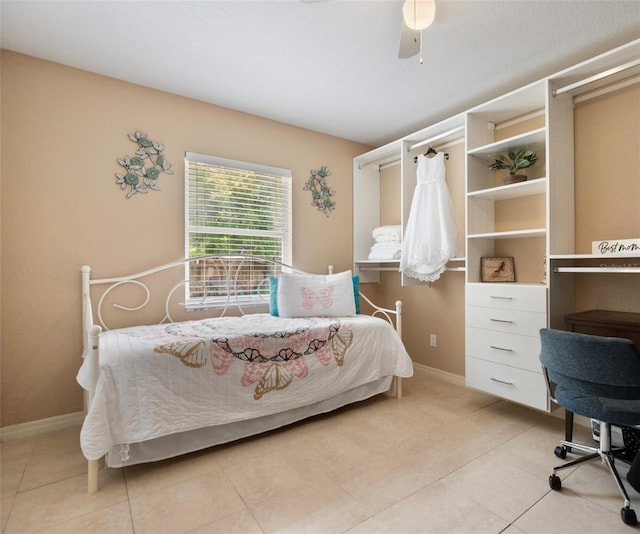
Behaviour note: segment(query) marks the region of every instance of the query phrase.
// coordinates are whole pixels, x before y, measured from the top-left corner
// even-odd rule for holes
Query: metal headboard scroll
[[[245,315],[245,311],[241,302],[238,281],[243,267],[247,258],[257,258],[264,263],[281,266],[285,265],[267,258],[243,256],[239,264],[234,267],[235,273],[232,277],[230,274],[230,264],[226,264],[221,261],[220,265],[224,270],[226,283],[225,301],[222,307],[218,301],[216,308],[221,310],[218,316],[223,317],[231,309],[236,309],[241,315]],[[170,304],[174,293],[191,280],[187,279],[176,284],[168,294],[165,303],[165,316],[161,322],[175,322],[170,312]],[[254,296],[264,304],[268,304],[268,302],[258,290]],[[200,305],[206,310],[208,295],[203,295]],[[263,285],[268,284],[268,279],[264,279],[253,289],[262,289]],[[230,258],[218,256],[219,259],[237,259],[238,256],[228,257]],[[190,305],[198,305],[194,298]],[[180,302],[181,305],[187,307],[187,302]],[[194,258],[192,261],[199,260]]]
[[[110,330],[103,318],[102,313],[102,305],[105,298],[113,289],[126,284],[135,284],[145,289],[146,297],[143,303],[135,307],[130,307],[115,303],[114,302],[113,307],[126,311],[132,312],[140,310],[146,306],[150,300],[151,292],[147,285],[140,281],[132,279],[133,280],[124,280],[113,284],[105,290],[98,301],[97,310],[98,318],[100,323],[105,329]]]
[[[401,317],[402,301],[395,301],[396,309],[394,310],[380,307],[376,305],[365,295],[361,292],[359,292],[359,296],[369,304],[374,311],[371,314],[371,316],[382,316],[394,327],[394,321],[390,315],[395,315],[395,328],[400,336],[402,330]]]
[[[126,284],[133,284],[144,289],[144,297],[141,304],[134,306],[127,306],[113,302],[112,307],[128,312],[139,311],[149,304],[151,297],[151,290],[148,285],[139,279],[149,275],[194,262],[206,260],[215,260],[219,262],[217,266],[223,269],[226,290],[222,299],[208,305],[207,300],[210,296],[205,294],[200,302],[199,308],[197,299],[193,298],[188,305],[198,309],[214,308],[219,310],[218,316],[225,316],[232,308],[244,316],[245,312],[239,288],[239,282],[243,266],[252,261],[258,264],[269,265],[287,271],[303,274],[310,274],[273,259],[258,256],[234,254],[236,255],[208,255],[192,258],[183,259],[132,275],[117,278],[88,280],[90,285],[112,284],[101,293],[96,309],[99,322],[106,331],[110,329],[105,320],[103,310],[105,299],[113,290]],[[170,309],[176,292],[191,280],[188,278],[176,283],[168,292],[164,302],[164,316],[158,323],[174,322]],[[265,284],[270,283],[267,276],[256,285],[253,289],[263,289]],[[265,304],[269,303],[264,295],[256,294],[254,296]],[[178,302],[182,306],[189,308],[186,302]]]
[[[117,288],[131,283],[143,289],[143,298],[141,304],[129,306],[117,303],[111,304],[114,308],[128,312],[139,311],[149,304],[151,297],[151,288],[139,279],[153,274],[195,262],[210,260],[217,260],[217,267],[223,268],[223,279],[226,285],[226,292],[216,302],[206,302],[210,295],[204,294],[199,302],[196,298],[191,298],[189,303],[181,302],[176,303],[187,309],[193,308],[200,310],[215,308],[218,312],[218,316],[223,316],[231,310],[236,310],[242,315],[246,314],[243,306],[247,306],[241,298],[240,279],[242,268],[249,262],[276,267],[281,271],[287,271],[302,274],[311,274],[275,260],[258,256],[235,254],[237,255],[208,255],[180,260],[132,275],[114,278],[89,279],[90,268],[86,266],[82,268],[85,286],[83,290],[84,302],[88,302],[90,286],[110,284],[101,294],[96,309],[99,323],[106,330],[110,329],[103,315],[103,307],[107,296]],[[371,316],[381,316],[393,326],[395,317],[395,329],[401,336],[401,301],[396,302],[396,310],[383,308],[376,305],[360,291],[359,296],[373,309]],[[164,303],[164,316],[157,324],[174,322],[170,309],[175,300],[175,293],[191,281],[188,277],[176,283],[168,290]],[[252,288],[262,290],[264,285],[269,283],[269,278],[266,276]],[[263,293],[259,291],[251,295],[260,299],[264,305],[268,303]],[[329,266],[329,274],[333,273],[333,266]]]

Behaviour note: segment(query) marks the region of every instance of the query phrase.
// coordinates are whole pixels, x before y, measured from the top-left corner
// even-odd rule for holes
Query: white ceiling
[[[636,0],[436,0],[436,20],[423,34],[424,65],[416,58],[398,59],[402,1],[297,0],[282,1],[57,1],[1,0],[1,44],[3,48],[237,110],[375,146],[386,143],[508,91],[640,37],[640,2]]]

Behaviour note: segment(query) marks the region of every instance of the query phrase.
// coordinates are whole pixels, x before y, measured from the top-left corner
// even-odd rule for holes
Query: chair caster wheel
[[[565,459],[567,455],[567,450],[565,447],[561,446],[557,446],[554,450],[554,454],[559,458],[561,459]]]
[[[624,523],[628,525],[637,525],[637,519],[635,511],[631,508],[623,507],[620,512],[621,512],[621,518]]]
[[[562,487],[561,480],[558,476],[554,474],[549,476],[549,485],[552,490],[560,490]],[[624,507],[623,510],[625,510]],[[633,510],[630,511],[633,512]]]

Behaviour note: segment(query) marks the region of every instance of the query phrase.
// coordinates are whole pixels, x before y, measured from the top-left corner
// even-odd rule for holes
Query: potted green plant
[[[493,161],[488,167],[493,170],[509,169],[509,175],[504,178],[504,183],[509,184],[528,180],[527,176],[517,172],[523,169],[533,166],[537,161],[538,157],[535,151],[524,148],[514,150],[509,150],[506,155],[500,153],[492,154],[488,157]]]

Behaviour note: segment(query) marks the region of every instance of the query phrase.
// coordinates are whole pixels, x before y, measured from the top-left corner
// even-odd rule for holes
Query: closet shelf
[[[493,232],[472,234],[468,235],[468,239],[502,239],[523,238],[544,237],[546,234],[546,228],[535,228],[537,229],[521,230],[498,232]]]
[[[505,283],[501,282],[467,282],[467,288],[477,288],[481,287],[485,288],[490,286],[501,287],[510,287],[518,288],[525,287],[523,288],[533,287],[538,288],[545,287],[545,284],[540,282],[521,282],[518,281],[514,282]]]
[[[587,267],[571,266],[556,267],[552,269],[556,273],[604,273],[627,274],[640,274],[640,266],[612,265],[610,266]]]
[[[506,199],[537,195],[546,193],[547,187],[547,178],[537,178],[539,179],[528,180],[523,182],[474,191],[468,193],[468,197],[473,198],[479,198],[497,201]]]
[[[364,156],[358,159],[358,169],[360,170],[371,165],[385,165],[391,162],[398,160],[402,144],[400,140],[396,140],[371,151]]]
[[[354,262],[358,267],[358,271],[398,272],[399,272],[399,260],[357,260]],[[446,271],[451,272],[466,272],[466,267],[464,266],[453,265],[446,268]],[[465,262],[467,258],[463,257],[454,257],[449,260],[448,264],[454,263]]]
[[[551,266],[554,273],[605,273],[628,274],[640,274],[640,254],[635,255],[621,254],[603,256],[599,254],[556,254],[550,256]],[[582,259],[587,263],[581,265]],[[598,265],[594,265],[597,260]]]
[[[373,260],[366,259],[362,260],[355,260],[355,264],[399,264],[400,260]],[[449,259],[449,262],[463,262],[467,259],[464,257],[454,257]]]
[[[603,256],[600,254],[553,254],[549,256],[549,260],[589,260],[594,259],[604,261],[611,260],[616,259],[614,260],[626,259],[632,261],[636,261],[640,260],[640,254],[636,255],[623,254],[619,254]]]
[[[365,259],[363,260],[355,260],[355,263],[360,264],[399,264],[399,260],[373,260]]]
[[[410,152],[418,148],[433,144],[437,142],[441,144],[459,139],[464,139],[465,131],[464,125],[460,125],[448,131],[434,135],[433,136],[415,143],[407,146],[406,151]]]
[[[362,260],[355,260],[354,263],[356,267],[356,272],[399,272],[399,260],[373,260],[366,259]]]
[[[486,145],[471,149],[466,152],[471,156],[487,156],[493,153],[501,152],[526,146],[539,152],[545,151],[546,127],[534,130],[502,140],[490,143]]]
[[[395,267],[384,267],[378,266],[376,267],[373,266],[369,267],[359,267],[359,271],[366,271],[387,272],[399,272],[399,268],[397,266]]]

